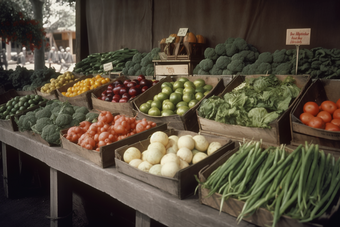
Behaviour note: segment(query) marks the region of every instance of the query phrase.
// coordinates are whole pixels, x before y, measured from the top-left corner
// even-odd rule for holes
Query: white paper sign
[[[109,71],[113,69],[113,67],[112,62],[108,62],[110,63],[103,64],[103,67],[104,71]]]
[[[287,29],[286,41],[286,45],[310,45],[310,38],[311,30],[310,28],[307,28],[303,29]]]
[[[187,34],[188,28],[180,28],[178,32],[177,36],[185,36]]]

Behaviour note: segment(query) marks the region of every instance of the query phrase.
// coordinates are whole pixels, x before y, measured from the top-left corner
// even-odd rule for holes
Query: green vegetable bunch
[[[218,96],[213,96],[202,101],[198,109],[199,116],[219,122],[229,124],[240,125],[250,127],[270,128],[270,123],[281,115],[284,111],[288,109],[293,100],[299,95],[300,89],[296,86],[294,78],[289,76],[282,82],[274,75],[272,74],[268,76],[263,76],[256,78],[247,78],[245,82],[234,89],[230,92],[224,94],[223,98]]]
[[[208,176],[206,182],[201,182],[197,179],[202,188],[210,189],[208,197],[218,192],[221,196],[221,204],[220,209],[221,211],[225,200],[232,197],[245,202],[241,212],[237,219],[241,220],[246,216],[251,214],[261,207],[267,209],[273,213],[273,222],[272,226],[275,227],[281,216],[285,215],[291,218],[296,219],[300,222],[310,222],[317,219],[327,211],[332,203],[340,188],[340,158],[336,161],[333,155],[327,155],[315,145],[300,145],[291,153],[286,152],[284,146],[278,147],[270,147],[263,149],[260,142],[244,142],[239,148],[239,150]]]
[[[160,48],[154,48],[148,53],[137,53],[133,56],[132,60],[125,63],[125,67],[123,68],[122,73],[125,75],[136,76],[140,75],[149,76],[153,76],[154,74],[154,65],[152,61],[153,60],[159,60],[160,58],[158,53],[160,52]]]
[[[215,48],[210,47],[206,48],[204,54],[205,58],[194,68],[193,74],[204,75],[231,75],[241,73],[244,67],[254,62],[258,58],[259,54],[258,50],[241,38],[229,38],[223,43],[217,44]]]
[[[80,122],[85,121],[95,122],[100,114],[91,112],[85,107],[73,106],[67,102],[62,102],[58,100],[49,100],[46,104],[46,106],[26,113],[25,115],[21,115],[19,118],[15,118],[17,123],[20,131],[32,131],[35,133],[40,134],[42,138],[51,144],[60,145],[60,130],[74,126],[78,126]]]

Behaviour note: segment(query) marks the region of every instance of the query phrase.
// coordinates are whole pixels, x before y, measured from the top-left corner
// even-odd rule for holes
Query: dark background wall
[[[262,52],[268,51],[273,52],[278,49],[291,49],[295,46],[285,46],[286,28],[311,28],[311,45],[300,47],[310,49],[314,47],[340,48],[340,1],[336,0],[219,0],[97,0],[79,1],[81,6],[77,6],[77,14],[83,14],[82,19],[77,19],[77,28],[83,31],[78,39],[88,40],[82,43],[80,47],[83,54],[87,51],[91,53],[112,51],[124,47],[150,52],[152,48],[157,47],[160,40],[172,33],[177,33],[179,28],[188,27],[193,33],[205,36],[209,46],[213,47],[217,44],[223,42],[230,37],[239,37],[243,38]]]

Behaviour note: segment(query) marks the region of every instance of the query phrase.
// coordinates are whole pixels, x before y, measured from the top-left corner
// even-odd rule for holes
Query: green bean
[[[280,216],[281,216],[279,211],[280,209],[281,202],[283,197],[283,193],[282,190],[278,197],[275,205],[275,209],[273,221],[273,225],[271,226],[275,227],[276,224],[279,220]]]
[[[313,152],[314,155],[310,157],[313,158],[311,164],[310,169],[307,168],[309,167],[306,167],[308,171],[307,174],[308,175],[306,183],[304,187],[305,188],[304,192],[302,196],[303,203],[305,206],[306,209],[306,202],[308,195],[309,197],[308,193],[309,189],[311,186],[312,179],[316,179],[314,176],[315,171],[318,160],[319,151],[318,149],[318,145],[315,145]]]

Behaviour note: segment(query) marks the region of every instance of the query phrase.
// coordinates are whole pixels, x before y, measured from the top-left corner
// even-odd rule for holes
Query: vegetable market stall
[[[11,146],[47,164],[50,168],[51,200],[51,208],[50,213],[52,218],[67,216],[72,209],[71,196],[67,184],[64,184],[65,175],[89,185],[97,190],[105,193],[136,210],[136,226],[150,226],[150,218],[169,226],[237,226],[241,227],[254,225],[244,222],[238,224],[235,218],[227,214],[222,213],[220,214],[211,208],[200,204],[197,197],[191,197],[184,200],[180,200],[151,186],[132,178],[119,173],[114,167],[104,169],[83,158],[78,156],[72,152],[59,147],[50,147],[15,132],[0,127],[0,139],[2,142],[3,163],[6,168],[4,172],[4,178],[8,175],[9,166],[14,164],[10,162],[6,162],[7,158],[13,154],[13,149],[9,150]],[[51,226],[63,226],[62,221],[51,221]],[[7,193],[11,190],[10,185],[6,185]],[[152,206],[147,205],[152,201]]]

